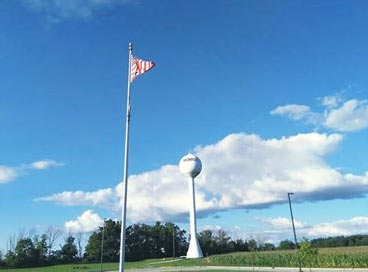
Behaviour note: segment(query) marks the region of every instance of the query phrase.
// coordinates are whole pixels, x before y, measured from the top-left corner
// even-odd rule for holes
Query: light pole
[[[105,220],[104,218],[102,232],[101,247],[101,251],[100,266],[100,271],[102,272],[103,270],[103,255],[104,239],[105,224]]]
[[[173,224],[173,257],[175,260],[175,227]]]
[[[288,193],[288,198],[290,211],[292,224],[293,231],[295,243],[295,249],[297,253],[298,251],[297,242],[297,238],[295,229],[293,213],[292,211],[291,200],[290,195],[292,195],[295,193],[288,192],[287,195]],[[299,266],[299,270],[300,272],[302,271],[301,266],[300,258],[298,258]]]

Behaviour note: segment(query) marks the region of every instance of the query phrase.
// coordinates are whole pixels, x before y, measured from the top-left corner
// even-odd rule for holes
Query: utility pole
[[[291,200],[290,195],[292,195],[295,193],[289,193],[291,192],[287,193],[288,195],[289,206],[290,210],[292,225],[294,237],[295,243],[295,249],[298,254],[297,238],[295,229],[293,213],[292,211]],[[302,272],[301,266],[301,262],[299,257],[298,256],[299,267],[299,271]]]
[[[175,260],[175,226],[173,223],[173,257]]]
[[[102,272],[103,270],[103,256],[104,240],[105,224],[105,219],[104,219],[102,231],[101,247],[101,251],[100,266],[100,271]]]

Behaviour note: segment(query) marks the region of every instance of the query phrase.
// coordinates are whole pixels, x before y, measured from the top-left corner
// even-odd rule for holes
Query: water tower
[[[188,154],[181,159],[179,164],[179,168],[181,172],[189,178],[188,182],[189,186],[189,192],[191,204],[190,211],[190,241],[189,248],[187,252],[187,258],[202,258],[203,256],[198,240],[197,234],[196,217],[195,195],[194,182],[194,178],[199,175],[202,169],[202,164],[199,158],[192,154]]]

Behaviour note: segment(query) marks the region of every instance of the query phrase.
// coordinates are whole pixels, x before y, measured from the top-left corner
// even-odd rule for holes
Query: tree
[[[282,240],[279,244],[278,249],[283,250],[295,249],[295,244],[291,241],[287,239],[286,240]]]
[[[307,241],[303,241],[300,245],[300,250],[299,248],[298,253],[301,263],[305,266],[309,266],[311,272],[311,267],[315,259],[317,258],[318,254],[318,250],[317,248],[313,248],[311,243],[306,240]]]
[[[4,266],[3,254],[1,250],[0,251],[0,267]]]
[[[18,241],[16,246],[15,249],[15,266],[19,267],[23,267],[28,266],[28,267],[37,265],[37,259],[38,255],[34,245],[31,239],[29,238],[23,238]]]
[[[249,245],[247,241],[242,239],[238,239],[234,241],[234,251],[249,251]]]
[[[121,226],[120,222],[114,221],[110,219],[105,221],[104,226],[104,244],[103,259],[104,261],[115,262],[119,260],[120,238],[120,234]],[[99,227],[99,229],[91,234],[86,245],[85,250],[84,257],[89,261],[96,261],[100,260],[101,254],[101,249],[102,235],[103,227]]]
[[[99,260],[101,252],[101,236],[102,232],[100,230],[99,232],[95,232],[91,234],[88,240],[87,244],[85,248],[84,258],[88,261],[91,262],[95,262]]]
[[[218,253],[225,253],[229,251],[229,246],[228,244],[230,240],[231,239],[223,229],[219,229],[217,234],[216,241],[217,243]]]
[[[126,233],[126,259],[131,261],[152,258],[156,258],[171,257],[173,254],[173,235],[174,233],[175,245],[175,254],[176,256],[184,254],[187,249],[187,243],[184,230],[180,230],[179,227],[172,223],[161,224],[160,222],[156,222],[154,225],[138,224],[133,225],[127,228]]]
[[[75,234],[76,242],[78,249],[78,258],[82,259],[83,255],[83,251],[82,244],[84,239],[83,238],[83,234],[85,233],[79,232]]]
[[[35,243],[35,247],[37,258],[37,264],[40,265],[45,265],[47,262],[47,255],[48,251],[47,238],[45,234],[44,234],[39,238],[35,238],[34,243]]]
[[[37,229],[35,227],[31,227],[28,231],[28,233],[27,237],[31,238],[32,240],[36,239],[38,235],[37,234]]]
[[[159,245],[160,242],[158,238],[159,235],[154,235],[151,226],[144,224],[135,224],[127,228],[126,251],[127,255],[127,259],[132,260],[136,260],[150,258],[156,255],[156,250],[162,245]],[[156,226],[156,232],[158,229]]]
[[[264,238],[259,234],[257,234],[256,239],[257,245],[257,249],[259,250],[263,250],[264,246]]]
[[[12,267],[29,267],[42,265],[46,265],[46,257],[47,249],[46,238],[42,235],[40,239],[37,235],[34,235],[33,240],[30,238],[25,238],[19,239],[15,247],[13,252],[9,250],[5,256],[4,262],[7,266]]]
[[[17,239],[18,241],[25,238],[26,237],[27,229],[24,227],[18,230],[18,234]]]
[[[4,261],[6,265],[6,266],[11,267],[15,267],[16,265],[16,257],[14,252],[9,250],[9,252],[8,250],[4,257]]]
[[[50,226],[46,229],[45,234],[48,246],[48,255],[50,258],[55,241],[60,238],[63,232],[62,231],[60,228],[54,226]]]
[[[75,238],[71,236],[68,236],[66,240],[64,245],[62,247],[60,252],[61,258],[64,263],[71,263],[75,261],[77,257],[78,253],[78,252],[77,248],[74,242],[75,240]]]
[[[231,252],[238,251],[256,251],[258,248],[257,243],[253,238],[248,241],[241,239],[232,240],[227,234],[224,230],[219,230],[216,235],[210,230],[204,230],[199,233],[199,241],[201,245],[202,251],[205,256],[216,254]]]
[[[270,243],[264,243],[262,247],[262,250],[269,251],[275,250],[276,248],[274,244]]]
[[[254,239],[250,239],[249,241],[248,239],[248,243],[249,251],[256,251],[258,248],[257,243]]]
[[[368,245],[368,235],[354,235],[350,236],[339,236],[323,238],[316,238],[318,239],[311,240],[311,244],[315,247],[342,247],[355,246]]]
[[[248,244],[245,245],[245,242],[239,238],[237,241],[233,241],[223,229],[218,230],[216,235],[210,230],[205,230],[199,233],[199,241],[201,245],[202,250],[205,256],[230,252],[237,250],[240,251],[244,250],[248,250]]]
[[[105,221],[104,234],[104,255],[103,257],[105,261],[113,262],[117,262],[119,260],[120,246],[121,223],[121,222],[109,219],[109,220]],[[101,240],[102,234],[102,228],[100,228],[100,234],[99,236]],[[100,248],[101,243],[100,242],[99,248]],[[100,250],[99,250],[99,254],[100,254]]]
[[[13,235],[9,235],[8,240],[7,247],[7,251],[9,251],[14,252],[17,240],[16,236],[14,233]]]
[[[176,225],[172,223],[164,223],[157,222],[153,225],[141,224],[136,224],[129,226],[126,230],[126,238],[125,255],[127,261],[133,261],[151,258],[156,258],[171,257],[173,254],[173,237],[175,240],[175,256],[184,255],[188,247],[188,243],[186,237],[186,231],[181,229]],[[113,262],[119,260],[120,235],[121,223],[116,221],[108,220],[105,222],[104,241],[103,260]],[[100,261],[101,249],[102,227],[100,227],[97,231],[93,232],[89,238],[86,246],[84,256],[87,261]]]
[[[204,256],[208,256],[209,255],[214,254],[215,250],[215,240],[213,236],[213,234],[211,230],[205,230],[199,233],[199,242],[201,246]]]

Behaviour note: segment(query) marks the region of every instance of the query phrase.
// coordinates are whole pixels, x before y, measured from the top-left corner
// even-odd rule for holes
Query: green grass
[[[32,268],[7,269],[0,269],[1,272],[91,272],[96,271],[94,272],[100,271],[100,264],[76,264],[72,265],[59,265],[42,267]],[[117,270],[118,268],[118,264],[116,263],[104,263],[103,265],[103,269],[106,270]]]
[[[249,252],[240,252],[218,255],[214,255],[200,259],[177,259],[173,262],[174,258],[152,259],[134,262],[127,262],[125,267],[128,269],[135,268],[162,267],[187,266],[251,266],[290,267],[298,267],[298,260],[294,250],[287,250],[283,251]],[[368,268],[368,246],[360,246],[362,247],[328,248],[319,249],[319,253],[318,257],[312,260],[311,267],[359,268]],[[35,268],[15,269],[0,269],[0,272],[95,272],[100,271],[100,264],[87,264],[61,265]],[[118,270],[118,264],[116,263],[103,263],[104,270]],[[307,268],[310,264],[303,264]],[[216,272],[222,272],[217,269]]]
[[[127,265],[127,268],[161,267],[184,266],[255,266],[282,267],[298,267],[298,259],[294,250],[285,250],[283,251],[249,252],[239,252],[227,254],[214,255],[201,259],[183,259],[176,262],[166,263],[155,263],[161,260],[147,260],[139,262],[132,262]],[[320,267],[343,268],[368,268],[368,246],[360,246],[362,247],[328,248],[319,249],[319,255],[310,262],[312,263],[301,263],[305,267]],[[165,260],[171,260],[169,258]]]
[[[204,259],[207,260],[207,265],[236,266],[256,266],[263,267],[261,266],[276,267],[298,267],[298,258],[294,250],[289,250],[287,251],[250,252],[240,252],[228,254],[214,255]],[[302,262],[302,266],[307,267],[319,267],[342,268],[368,268],[368,246],[363,246],[361,247],[329,248],[321,249],[319,251],[319,255],[314,258],[309,262]]]
[[[0,272],[95,272],[100,271],[100,263],[94,264],[80,264],[60,265],[31,268],[5,269],[0,268]],[[164,259],[150,259],[141,261],[133,262],[128,262],[124,265],[126,269],[142,268],[153,267],[162,267],[185,266],[191,266],[198,265],[198,263],[201,263],[201,260],[197,260],[175,259],[176,263],[166,263],[166,261],[175,260],[172,258],[166,258]],[[103,263],[103,270],[109,271],[118,269],[118,263]]]

